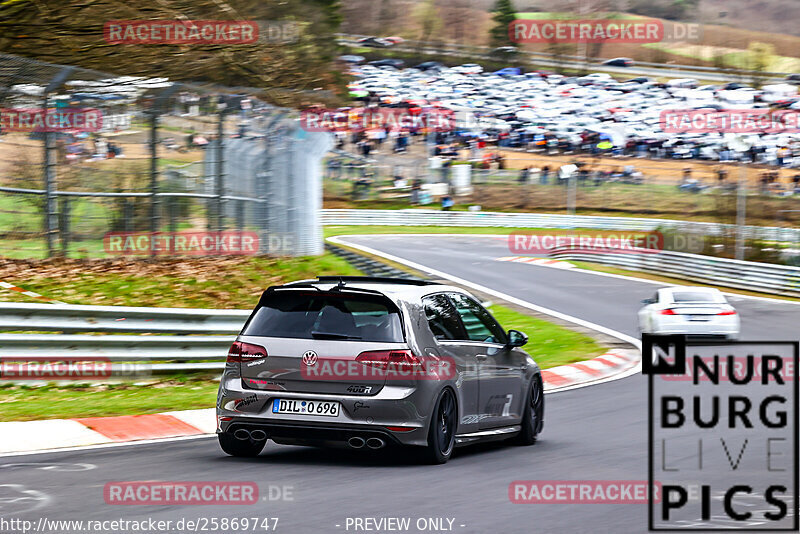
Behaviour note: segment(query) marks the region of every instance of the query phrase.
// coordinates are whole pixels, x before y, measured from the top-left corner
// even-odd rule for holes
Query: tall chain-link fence
[[[0,55],[0,255],[11,257],[98,257],[112,255],[250,254],[310,255],[323,252],[318,210],[321,206],[320,160],[332,144],[329,134],[305,132],[290,110],[276,108],[260,100],[258,92],[171,82],[165,79],[125,77],[73,67],[54,65],[8,55]]]

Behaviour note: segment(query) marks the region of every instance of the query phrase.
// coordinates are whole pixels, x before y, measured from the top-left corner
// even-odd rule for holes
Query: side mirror
[[[646,305],[647,305],[655,303],[655,300],[653,299],[645,299],[641,302]]]
[[[520,331],[514,330],[508,330],[508,347],[521,347],[528,343],[528,336]]]

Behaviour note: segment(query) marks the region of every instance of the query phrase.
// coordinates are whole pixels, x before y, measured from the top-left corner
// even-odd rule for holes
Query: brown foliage
[[[0,3],[0,51],[59,64],[68,64],[123,75],[166,76],[173,80],[203,82],[235,87],[312,89],[331,86],[334,80],[329,71],[330,59],[337,49],[332,43],[336,22],[327,10],[321,8],[323,0],[295,0],[288,2],[277,0],[94,0],[67,2],[60,0],[16,0]],[[116,20],[183,20],[205,20],[298,21],[304,26],[298,43],[277,43],[186,45],[154,44],[147,45],[109,44],[103,38],[104,22]],[[284,91],[269,93],[269,99],[279,104],[291,104],[294,96]]]

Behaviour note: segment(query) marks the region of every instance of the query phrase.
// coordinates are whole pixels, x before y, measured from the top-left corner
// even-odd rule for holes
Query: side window
[[[430,328],[436,339],[441,340],[453,340],[464,339],[465,335],[459,319],[458,314],[452,304],[443,294],[438,295],[434,295],[423,298],[423,305],[425,314]]]
[[[507,343],[507,335],[500,325],[494,319],[487,310],[473,299],[461,294],[453,293],[449,295],[453,302],[460,316],[467,335],[466,339],[473,341],[477,341],[497,343]]]

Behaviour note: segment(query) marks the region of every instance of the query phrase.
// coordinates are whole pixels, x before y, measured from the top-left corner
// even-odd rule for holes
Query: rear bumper
[[[737,316],[727,317],[716,317],[708,321],[690,321],[683,319],[676,319],[664,317],[654,323],[653,334],[680,334],[694,336],[738,336],[740,329],[740,323]]]
[[[249,419],[231,421],[226,427],[226,431],[232,433],[241,428],[251,431],[256,430],[263,430],[267,435],[269,439],[291,442],[321,444],[335,446],[344,446],[351,437],[359,437],[365,440],[372,438],[381,438],[386,444],[397,445],[403,445],[407,444],[399,438],[404,434],[409,434],[415,432],[396,433],[369,425],[335,425],[313,424],[297,422],[277,421],[268,422]]]

